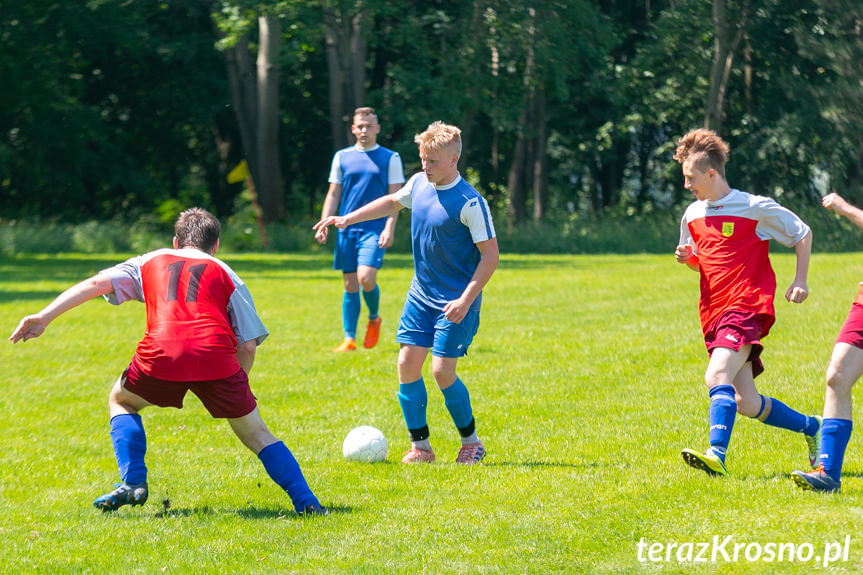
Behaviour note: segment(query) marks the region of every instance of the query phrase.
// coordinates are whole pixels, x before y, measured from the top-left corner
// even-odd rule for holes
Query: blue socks
[[[147,482],[147,469],[145,465],[146,438],[140,414],[121,414],[113,417],[110,421],[111,428],[110,435],[121,478],[127,484],[132,485]]]
[[[272,480],[286,491],[292,501],[296,512],[301,513],[308,505],[315,505],[320,506],[319,502],[310,489],[303,475],[298,463],[291,452],[283,442],[279,441],[266,447],[259,452],[258,456]]]
[[[737,409],[734,388],[730,385],[719,385],[709,390],[710,401],[709,414],[709,440],[710,446],[714,453],[724,462],[733,427]]]
[[[445,404],[456,426],[460,430],[467,428],[473,420],[472,409],[468,389],[458,377],[452,385],[442,390],[445,400]]]
[[[379,313],[380,291],[377,283],[371,291],[362,291],[363,298],[368,308],[369,314],[369,319],[372,320],[377,318]]]
[[[355,339],[360,312],[361,305],[359,292],[352,293],[345,291],[343,297],[343,328],[346,336]]]
[[[423,378],[411,383],[400,383],[398,395],[406,425],[411,435],[412,441],[420,441],[428,438],[429,434],[426,417],[427,401],[427,393]]]
[[[774,398],[761,396],[762,402],[761,412],[755,418],[760,420],[765,424],[797,432],[802,432],[809,436],[814,435],[818,430],[818,421],[813,417],[807,416],[790,408],[786,405]],[[768,402],[770,404],[769,413],[765,416],[762,415]]]
[[[821,431],[821,445],[819,462],[824,468],[825,473],[839,483],[845,451],[850,438],[853,426],[851,420],[829,418],[823,420]]]

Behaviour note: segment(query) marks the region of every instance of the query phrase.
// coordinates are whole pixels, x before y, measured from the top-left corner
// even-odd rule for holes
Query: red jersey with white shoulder
[[[147,322],[145,335],[139,343],[132,362],[138,369],[155,378],[172,381],[202,381],[227,378],[241,369],[236,356],[237,343],[254,339],[258,345],[269,335],[257,314],[247,287],[226,263],[197,249],[178,249],[163,249],[132,258],[104,271],[111,279],[114,291],[104,297],[115,306],[130,300],[142,301],[146,304]]]
[[[681,221],[680,245],[692,245],[694,253],[698,256],[701,278],[700,317],[704,333],[723,312],[734,309],[769,316],[764,328],[766,333],[772,325],[775,315],[773,303],[776,287],[775,275],[769,260],[769,240],[775,240],[788,247],[794,246],[809,233],[809,228],[799,217],[770,198],[750,194],[733,188],[730,193],[716,201],[703,200],[694,202],[687,208]]]

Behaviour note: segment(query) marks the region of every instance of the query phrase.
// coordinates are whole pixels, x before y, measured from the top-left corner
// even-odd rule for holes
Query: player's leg
[[[357,256],[356,235],[351,232],[338,231],[334,257],[334,268],[342,271],[344,287],[342,306],[342,312],[344,339],[333,351],[340,352],[352,351],[356,349],[356,332],[360,311],[360,303],[359,284],[357,276]]]
[[[725,347],[716,347],[711,350],[710,359],[705,375],[705,382],[708,388],[710,400],[709,411],[709,449],[703,454],[691,449],[683,449],[682,458],[688,465],[703,470],[711,475],[726,475],[725,459],[732,432],[737,410],[734,381],[738,373],[747,362],[751,346],[745,345],[738,350]]]
[[[399,390],[398,396],[403,415],[410,437],[411,445],[409,450],[403,455],[402,463],[408,463],[433,462],[435,458],[430,442],[430,433],[426,417],[428,399],[425,385],[422,375],[422,367],[428,353],[428,348],[423,346],[401,343],[398,361]]]
[[[484,446],[477,436],[470,395],[467,388],[456,372],[458,359],[466,354],[479,325],[479,310],[471,310],[458,324],[448,321],[441,313],[436,320],[432,362],[432,372],[436,382],[445,399],[445,404],[460,435],[462,446],[456,460],[458,464],[474,464],[480,462],[485,455],[486,451]]]
[[[365,348],[371,348],[375,346],[379,339],[381,320],[379,316],[380,291],[377,281],[377,273],[382,265],[385,249],[379,245],[381,235],[371,232],[367,232],[361,236],[358,242],[357,259],[358,264],[357,273],[363,299],[368,307],[368,316],[369,320],[363,344]]]
[[[845,453],[852,431],[852,388],[863,373],[863,349],[844,342],[837,342],[834,346],[826,377],[827,384],[821,434],[820,465],[814,472],[808,473],[793,471],[792,478],[796,484],[804,488],[825,491],[834,491],[840,489],[841,473]]]
[[[789,407],[777,399],[759,394],[754,383],[754,378],[763,371],[759,357],[750,355],[750,360],[740,371],[735,379],[734,384],[738,411],[741,415],[755,419],[768,425],[804,434],[806,442],[810,466],[815,469],[817,462],[820,438],[821,418],[817,416],[807,416]]]
[[[231,428],[244,445],[257,455],[269,475],[275,483],[285,490],[291,499],[296,512],[300,514],[325,515],[329,512],[319,502],[312,492],[294,456],[285,444],[272,435],[260,416],[259,411],[255,408],[245,416],[237,418],[227,418]]]
[[[148,499],[147,470],[145,463],[146,447],[146,435],[139,411],[153,404],[125,388],[128,372],[124,372],[115,383],[109,395],[110,436],[122,483],[116,485],[116,489],[99,497],[93,502],[94,506],[105,511],[113,511],[124,505],[142,505]]]

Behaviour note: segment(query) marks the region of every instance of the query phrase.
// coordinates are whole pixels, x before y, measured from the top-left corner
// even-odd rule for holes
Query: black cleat
[[[92,502],[95,507],[105,512],[114,511],[124,505],[142,505],[148,500],[148,487],[146,482],[142,483],[130,485],[124,483],[115,484],[116,489],[111,492],[101,496]]]

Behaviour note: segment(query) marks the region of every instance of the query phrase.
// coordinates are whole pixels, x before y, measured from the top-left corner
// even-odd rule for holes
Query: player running
[[[802,488],[825,492],[839,491],[841,484],[841,472],[845,453],[852,431],[852,388],[863,373],[863,283],[836,339],[826,374],[826,395],[824,405],[819,464],[813,472],[792,471],[792,480]],[[853,206],[836,193],[830,193],[822,199],[822,206],[847,218],[858,227],[863,229],[863,210]]]
[[[459,175],[457,165],[461,150],[461,131],[454,126],[435,121],[422,133],[416,136],[423,171],[415,175],[396,193],[379,199],[346,215],[325,217],[313,227],[318,231],[332,225],[343,229],[357,222],[388,216],[406,207],[411,209],[412,242],[415,273],[405,301],[396,339],[401,346],[398,361],[399,399],[412,444],[402,459],[403,463],[432,462],[436,459],[429,440],[430,434],[426,418],[427,394],[422,374],[422,367],[430,348],[432,352],[432,373],[444,396],[446,406],[460,434],[462,445],[456,460],[460,464],[476,464],[486,455],[485,447],[477,436],[469,393],[456,371],[458,358],[464,356],[478,328],[482,290],[496,269],[499,259],[498,246],[488,205],[483,197]]]
[[[257,314],[250,293],[240,278],[223,262],[213,256],[219,247],[220,222],[206,210],[194,208],[181,212],[175,224],[174,249],[162,249],[133,258],[105,270],[63,292],[39,313],[23,318],[9,339],[14,343],[41,336],[50,322],[65,312],[99,295],[116,306],[128,300],[144,301],[148,324],[130,364],[113,386],[109,396],[110,434],[122,481],[116,489],[96,499],[92,505],[104,511],[113,511],[124,505],[142,505],[148,498],[147,469],[145,465],[146,437],[139,411],[151,405],[181,408],[187,390],[195,394],[214,418],[225,418],[244,445],[257,454],[271,478],[288,493],[298,514],[325,515],[329,513],[312,493],[291,451],[271,433],[261,419],[248,380],[257,347],[269,334]]]
[[[343,295],[342,312],[344,339],[334,352],[356,351],[356,333],[361,309],[360,290],[368,308],[369,319],[363,344],[365,348],[374,347],[378,342],[381,323],[379,315],[380,290],[377,281],[377,273],[382,265],[385,249],[392,245],[397,216],[396,212],[388,217],[355,223],[344,229],[338,230],[334,256],[334,269],[342,270],[345,290]],[[397,152],[378,145],[376,141],[380,128],[375,110],[369,106],[355,109],[351,130],[356,139],[356,145],[338,151],[333,158],[329,179],[330,185],[322,209],[321,218],[348,213],[400,188],[405,182],[401,158]],[[316,238],[321,245],[327,241],[327,227],[317,229]]]
[[[673,158],[682,164],[685,188],[692,192],[696,200],[687,208],[681,221],[680,240],[675,252],[676,260],[701,273],[700,317],[705,341],[710,358],[705,376],[710,398],[709,417],[709,447],[704,454],[685,448],[681,455],[687,464],[713,475],[727,475],[725,458],[737,412],[766,424],[805,434],[810,464],[815,467],[818,454],[820,417],[803,415],[774,398],[759,395],[753,380],[764,370],[760,358],[762,344],[775,320],[774,301],[776,281],[769,259],[769,239],[796,249],[796,275],[785,295],[787,302],[802,303],[808,295],[807,278],[812,240],[811,230],[800,218],[771,199],[731,188],[724,177],[729,146],[711,130],[697,129],[679,139]]]

